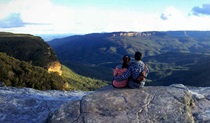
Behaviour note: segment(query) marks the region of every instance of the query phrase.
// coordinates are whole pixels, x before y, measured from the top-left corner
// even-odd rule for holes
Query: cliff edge
[[[14,58],[28,62],[35,66],[39,66],[43,68],[48,69],[50,63],[52,63],[59,60],[58,59],[57,56],[55,52],[41,37],[35,36],[28,34],[20,34],[5,32],[0,32],[0,52],[3,52],[10,56],[14,57]]]
[[[36,122],[43,123],[210,123],[210,87],[187,87],[183,85],[173,85],[171,86],[149,86],[139,89],[115,89],[110,86],[104,88],[97,91],[86,92],[78,91],[57,91],[53,90],[49,91],[40,91],[28,88],[18,88],[0,87],[0,105],[1,109],[0,118],[0,122],[8,123],[13,122],[17,123],[22,122],[32,123]]]
[[[58,122],[61,123],[73,122],[86,123],[149,123],[167,123],[171,122],[176,123],[185,123],[206,122],[210,122],[209,113],[208,114],[210,101],[206,97],[208,93],[204,94],[198,94],[200,88],[191,88],[192,90],[182,85],[172,85],[174,86],[165,87],[161,86],[157,87],[146,87],[139,89],[116,89],[110,88],[101,90],[90,94],[83,97],[81,101],[77,101],[71,102],[62,106],[58,110],[51,114],[47,121],[47,122],[54,123]]]

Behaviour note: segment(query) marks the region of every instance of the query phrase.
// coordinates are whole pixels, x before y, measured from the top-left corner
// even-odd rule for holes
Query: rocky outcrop
[[[192,95],[193,102],[191,107],[191,111],[193,115],[196,122],[201,123],[210,123],[210,87],[206,88],[202,87],[196,88],[191,87],[189,91]]]
[[[120,33],[120,36],[129,36],[127,37],[136,36],[140,34],[141,33],[133,32],[126,32],[124,33]]]
[[[111,123],[144,123],[157,122],[155,123],[170,122],[194,122],[193,116],[191,112],[190,106],[192,101],[191,100],[191,95],[184,90],[178,90],[172,87],[146,87],[141,89],[133,89],[107,90],[98,92],[85,96],[81,101],[81,103],[75,102],[72,108],[72,103],[70,103],[64,107],[61,108],[52,115],[50,120],[52,123],[69,121],[73,122],[94,123],[106,122]],[[66,116],[60,115],[62,111]]]
[[[48,72],[56,72],[60,75],[62,75],[61,65],[60,62],[57,61],[55,62],[50,63],[48,68]]]
[[[195,93],[184,86],[176,85],[175,86],[165,87],[146,87],[139,89],[107,89],[103,90],[87,95],[80,101],[71,102],[64,105],[59,109],[50,115],[47,122],[54,123],[65,123],[70,122],[75,123],[79,122],[80,123],[137,123],[170,123],[183,123],[206,122],[210,122],[209,111],[209,107],[210,100],[206,99],[204,95],[202,96],[197,93]],[[199,90],[196,91],[199,92]]]
[[[44,123],[46,120],[50,112],[54,112],[58,109],[63,105],[70,102],[74,103],[74,100],[80,100],[84,95],[88,93],[89,92],[74,91],[70,92],[66,91],[57,91],[55,90],[41,91],[29,88],[24,88],[4,87],[0,87],[0,123]]]
[[[117,32],[112,35],[114,37],[118,36],[123,37],[121,36],[128,37],[141,36],[143,37],[148,36],[155,35],[160,32]]]
[[[150,86],[138,89],[115,89],[109,86],[94,92],[79,92],[71,91],[73,92],[57,91],[39,91],[25,88],[21,89],[4,87],[0,87],[0,122],[8,123],[13,122],[20,123],[25,122],[29,123],[36,122],[42,123],[46,122],[51,123],[118,123],[206,123],[210,122],[210,87],[204,87],[200,88],[188,87],[181,85],[173,85],[171,86],[155,86],[157,87]]]

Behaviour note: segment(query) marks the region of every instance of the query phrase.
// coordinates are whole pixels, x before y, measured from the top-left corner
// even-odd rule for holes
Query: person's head
[[[123,60],[122,68],[128,68],[129,67],[129,63],[131,59],[130,56],[126,55],[125,54],[122,60]]]
[[[134,56],[136,58],[134,59],[138,61],[142,59],[142,53],[138,51],[137,51]]]

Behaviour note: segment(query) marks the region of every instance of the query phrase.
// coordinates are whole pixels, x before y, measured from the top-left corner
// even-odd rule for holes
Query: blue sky
[[[4,31],[18,33],[43,34],[58,34],[65,33],[82,34],[100,32],[129,31],[135,31],[139,32],[144,31],[154,31],[189,30],[210,30],[210,0],[0,0],[0,31]]]

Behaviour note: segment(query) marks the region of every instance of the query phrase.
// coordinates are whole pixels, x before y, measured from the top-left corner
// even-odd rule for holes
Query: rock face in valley
[[[36,66],[34,66],[27,62],[16,59],[5,54],[0,52],[0,83],[4,83],[4,85],[8,86],[19,87],[27,87],[42,90],[67,90],[71,89],[71,87],[69,83],[61,76],[60,77],[57,73],[49,73],[46,69]],[[61,68],[59,66],[61,64],[57,63],[58,65],[54,67],[56,68],[58,66],[59,67],[57,69],[51,69],[55,71],[55,70],[59,70]]]
[[[142,37],[147,36],[148,36],[160,34],[160,32],[156,32],[152,31],[154,32],[114,32],[112,36],[114,37],[119,36],[123,37],[122,36],[128,37],[139,36],[144,36]]]
[[[48,72],[56,72],[60,75],[62,75],[61,65],[60,62],[56,61],[51,63],[50,63],[48,68]]]
[[[42,123],[103,123],[172,123],[206,123],[210,122],[210,87],[188,87],[181,85],[173,85],[171,86],[158,86],[154,87],[150,86],[138,89],[115,89],[110,86],[106,87],[94,92],[79,92],[49,91],[39,91],[31,89],[21,89],[4,87],[0,87],[0,122],[8,123],[13,122],[20,123],[24,122],[31,123],[37,122]]]

